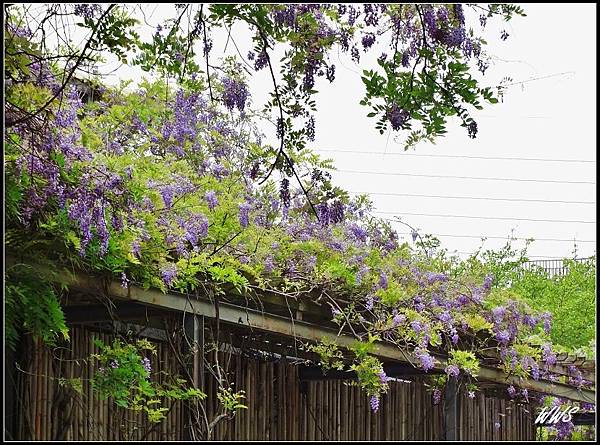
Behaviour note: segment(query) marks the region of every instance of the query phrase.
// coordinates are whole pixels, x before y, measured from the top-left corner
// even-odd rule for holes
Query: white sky
[[[336,81],[331,85],[323,79],[317,79],[317,140],[309,146],[335,161],[338,171],[333,173],[335,182],[351,192],[370,192],[377,210],[387,219],[397,215],[422,232],[437,234],[447,249],[471,253],[481,244],[480,236],[501,237],[485,241],[484,248],[500,248],[510,233],[519,238],[540,238],[529,247],[530,257],[570,257],[573,251],[573,239],[577,239],[577,257],[595,255],[596,227],[595,153],[596,135],[596,4],[543,4],[521,4],[528,17],[515,17],[509,24],[489,22],[485,35],[489,43],[486,51],[496,59],[483,78],[484,85],[494,86],[506,75],[517,81],[537,79],[509,88],[502,103],[489,106],[473,115],[480,128],[476,140],[469,139],[465,130],[456,123],[448,126],[448,134],[434,145],[423,143],[405,154],[395,135],[381,134],[373,128],[375,121],[366,117],[368,110],[358,104],[364,92],[359,67],[346,56],[336,63]],[[257,73],[250,83],[255,106],[262,106],[270,85],[267,69]],[[173,5],[146,4],[147,22],[153,25],[172,15]],[[529,181],[502,181],[401,176],[402,173],[432,175],[525,179]],[[585,160],[594,162],[563,162],[479,159],[447,156],[513,157],[524,158]],[[245,56],[250,48],[247,34],[240,28],[233,28],[232,35]],[[216,64],[225,44],[227,34],[215,35],[211,63]],[[124,66],[111,79],[139,78],[139,70]],[[410,215],[411,213],[476,216],[472,219]],[[488,199],[394,196],[399,193]],[[567,202],[502,201],[497,198],[533,200],[554,200]],[[588,182],[584,184],[531,182],[530,180]],[[511,35],[504,43],[498,36],[503,28]],[[399,233],[407,233],[407,227],[396,223]],[[523,246],[524,240],[512,243],[517,247]],[[580,221],[586,222],[551,222],[547,220]],[[553,241],[540,239],[562,239],[571,241]],[[227,52],[235,51],[230,43]],[[584,205],[573,201],[593,202]],[[511,218],[506,220],[484,218]]]

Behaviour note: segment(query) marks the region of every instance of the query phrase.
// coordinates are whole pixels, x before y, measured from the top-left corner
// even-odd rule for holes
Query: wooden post
[[[13,440],[17,439],[16,428],[16,419],[20,416],[17,414],[24,415],[17,411],[17,397],[16,393],[17,383],[17,376],[15,364],[16,360],[16,354],[10,347],[6,347],[4,356],[5,384],[4,388],[5,392],[5,411],[4,415],[5,429],[5,439],[9,440]]]
[[[458,405],[458,392],[456,378],[449,377],[446,387],[444,402],[445,432],[445,440],[450,441],[454,441],[459,440]]]
[[[204,392],[204,317],[189,313],[185,313],[184,326],[185,338],[183,341],[183,351],[184,355],[191,353],[192,358],[191,363],[186,364],[190,367],[193,385]],[[183,424],[184,422],[183,434],[183,440],[192,440],[191,428],[193,428],[194,417],[191,414],[189,405],[185,404]]]

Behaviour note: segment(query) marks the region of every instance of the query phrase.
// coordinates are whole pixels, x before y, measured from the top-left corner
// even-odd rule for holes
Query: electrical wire
[[[466,196],[429,195],[425,194],[396,193],[386,192],[368,192],[348,191],[348,193],[357,194],[379,195],[388,196],[396,196],[419,197],[435,198],[454,199],[484,200],[497,201],[507,201],[530,202],[553,203],[583,204],[595,204],[595,201],[576,201],[554,200],[535,199],[515,198],[480,197]]]
[[[507,235],[507,236],[476,235],[447,234],[430,233],[426,233],[429,235],[447,237],[470,238],[480,239],[484,238],[489,239],[503,239],[520,240],[524,240],[533,239],[533,241],[548,241],[565,242],[588,243],[595,243],[597,240],[586,240],[570,239],[548,238],[532,238],[515,237]],[[398,232],[399,235],[409,235],[409,232]],[[386,219],[390,221],[394,221],[396,220]]]
[[[595,185],[595,182],[591,181],[576,181],[554,180],[535,179],[513,178],[501,178],[479,177],[464,176],[442,175],[415,174],[409,173],[378,172],[355,170],[340,170],[334,170],[338,172],[357,174],[365,174],[389,176],[427,177],[431,178],[460,179],[476,180],[497,181],[520,182],[548,183],[569,184],[588,184]]]
[[[481,219],[503,220],[526,221],[544,222],[565,223],[595,224],[595,221],[569,220],[540,219],[528,218],[495,217],[489,216],[460,215],[444,214],[435,214],[417,213],[401,212],[379,211],[373,211],[373,213],[388,215],[397,215],[404,216],[402,215],[419,216],[441,217],[454,218]]]
[[[455,155],[412,153],[400,153],[380,151],[380,152],[356,150],[317,149],[316,152],[324,152],[347,153],[356,154],[375,155],[379,154],[384,155],[411,157],[423,157],[446,158],[454,158],[475,159],[490,160],[515,161],[553,162],[580,163],[595,163],[597,160],[585,159],[562,159],[540,158],[507,157],[478,156],[472,155]]]

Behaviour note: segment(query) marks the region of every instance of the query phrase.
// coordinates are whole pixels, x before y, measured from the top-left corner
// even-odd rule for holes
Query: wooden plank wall
[[[378,413],[371,412],[367,396],[347,381],[330,380],[299,382],[298,367],[284,360],[264,361],[233,355],[227,375],[235,388],[245,390],[247,410],[242,410],[232,420],[221,422],[214,432],[214,439],[225,440],[443,440],[443,406],[432,406],[430,394],[420,378],[390,382],[390,391],[381,399]],[[183,440],[183,405],[176,402],[165,421],[144,437],[144,427],[128,436],[119,426],[136,423],[147,427],[143,414],[135,415],[116,407],[111,400],[99,400],[96,393],[91,390],[89,379],[94,373],[94,363],[85,363],[85,358],[97,351],[92,338],[110,342],[109,335],[91,331],[86,328],[74,327],[71,331],[71,350],[62,358],[70,360],[64,368],[62,377],[81,377],[83,381],[83,395],[77,397],[66,440]],[[52,440],[58,424],[57,416],[68,416],[52,408],[55,392],[57,372],[48,349],[32,342],[29,366],[18,374],[19,422],[15,433],[18,440]],[[473,400],[461,395],[459,406],[460,440],[535,440],[532,415],[526,407],[478,393]],[[215,380],[205,371],[206,408],[210,419],[218,409]],[[154,371],[175,369],[176,363],[169,357],[166,345],[156,342],[160,359],[152,358]],[[501,424],[499,430],[493,426],[497,421]]]

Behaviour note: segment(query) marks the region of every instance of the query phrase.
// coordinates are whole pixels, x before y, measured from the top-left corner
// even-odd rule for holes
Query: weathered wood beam
[[[144,319],[164,315],[164,311],[156,308],[152,308],[142,304],[133,302],[123,302],[115,307],[111,313],[105,305],[99,304],[71,305],[64,306],[63,309],[67,323],[103,322],[104,321]]]

